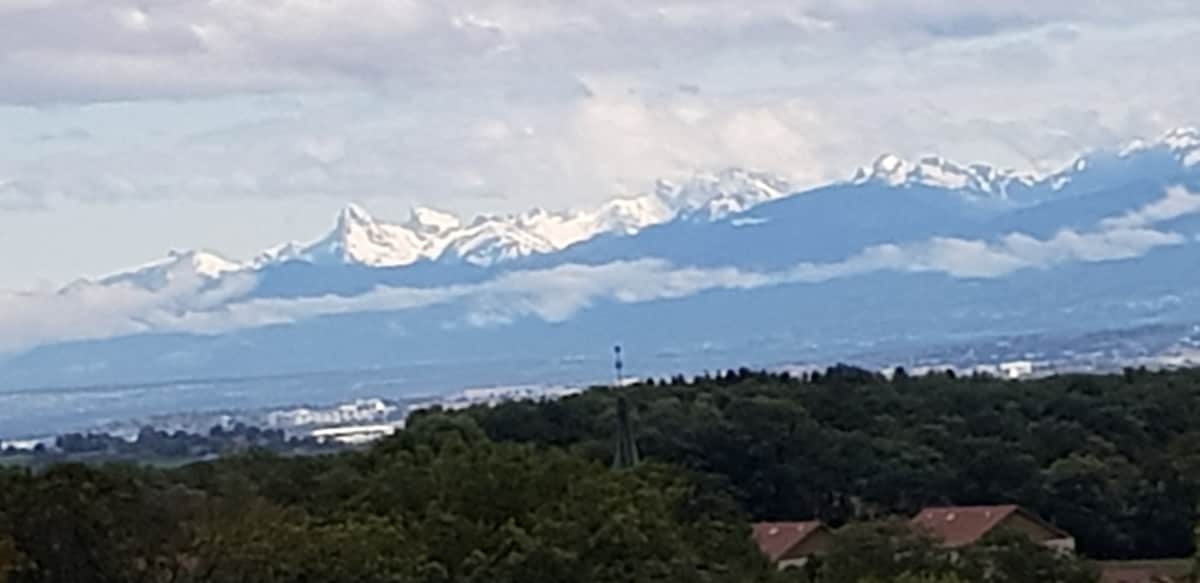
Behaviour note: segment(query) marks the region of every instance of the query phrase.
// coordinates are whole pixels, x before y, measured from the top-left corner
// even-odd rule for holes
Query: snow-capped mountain
[[[900,188],[922,186],[949,190],[973,195],[1007,200],[1019,199],[1023,202],[1035,202],[1065,191],[1094,189],[1109,181],[1136,178],[1141,174],[1160,175],[1165,167],[1161,164],[1141,170],[1130,168],[1138,163],[1152,165],[1161,161],[1185,169],[1200,166],[1200,130],[1193,128],[1176,128],[1153,141],[1135,140],[1116,152],[1093,152],[1080,155],[1060,170],[1044,176],[995,167],[984,163],[961,164],[939,156],[924,156],[912,162],[893,154],[885,154],[877,158],[873,164],[859,168],[849,182],[856,185],[876,184]],[[1081,188],[1071,188],[1081,182]]]
[[[166,259],[98,280],[102,284],[125,282],[156,290],[185,275],[214,280],[227,273],[248,270],[257,272],[294,261],[318,266],[401,267],[422,263],[458,263],[486,268],[534,255],[548,257],[603,235],[634,236],[648,227],[675,222],[699,224],[716,223],[764,204],[788,197],[794,191],[786,181],[769,174],[739,169],[728,169],[720,172],[696,174],[683,181],[658,180],[652,190],[637,196],[617,198],[586,210],[553,211],[537,208],[519,214],[481,215],[467,221],[453,214],[426,207],[415,207],[406,221],[395,223],[375,218],[359,205],[349,204],[338,215],[330,232],[310,243],[291,242],[272,247],[244,264],[204,251],[174,252]],[[824,193],[844,187],[905,191],[926,189],[935,200],[945,190],[986,215],[1006,208],[1035,206],[1041,202],[1144,181],[1168,183],[1200,171],[1200,129],[1179,128],[1151,141],[1135,141],[1118,151],[1101,151],[1083,154],[1057,172],[1040,176],[979,163],[961,164],[939,156],[924,156],[913,162],[891,154],[880,156],[873,164],[859,169],[849,181],[810,191]],[[842,228],[876,230],[859,211],[848,207],[838,192],[796,205],[799,215],[821,214],[828,225],[839,222],[828,213],[842,206],[848,214]],[[893,216],[905,215],[907,203],[901,199],[883,199]],[[639,240],[622,246],[660,251],[654,244]],[[567,256],[577,260],[593,252],[588,248]],[[765,219],[750,217],[737,224],[758,224]],[[635,248],[619,252],[622,257],[637,255]],[[927,197],[912,204],[940,203]],[[899,233],[877,233],[884,240]],[[696,253],[708,248],[699,244]],[[661,235],[654,242],[666,241]]]
[[[405,266],[424,260],[461,261],[482,267],[535,254],[549,253],[605,233],[632,235],[646,227],[667,222],[678,217],[715,220],[790,193],[787,181],[767,174],[732,168],[715,174],[699,174],[679,183],[660,179],[652,192],[638,196],[613,199],[593,209],[578,211],[554,212],[538,208],[514,215],[481,215],[468,222],[450,213],[423,207],[414,208],[408,221],[396,225],[372,217],[360,206],[350,205],[339,214],[334,229],[324,237],[309,245],[287,244],[265,252],[256,262],[259,267],[275,262],[298,260],[321,264],[335,263],[382,267]]]
[[[355,205],[342,210],[330,232],[310,243],[284,243],[243,264],[203,252],[180,253],[138,269],[82,284],[77,293],[13,295],[10,313],[53,314],[61,320],[37,329],[25,354],[0,354],[0,381],[27,385],[289,372],[322,367],[373,368],[413,361],[455,361],[467,353],[492,363],[517,358],[547,359],[594,350],[598,340],[624,338],[635,328],[641,350],[674,353],[714,345],[765,359],[764,345],[783,358],[819,347],[865,345],[889,337],[919,344],[964,334],[1014,332],[1060,327],[1082,331],[1142,322],[1193,322],[1200,309],[1200,275],[1192,268],[1199,244],[1200,131],[1183,129],[1118,150],[1100,150],[1080,156],[1057,172],[1036,176],[929,156],[913,162],[886,155],[851,179],[797,192],[771,176],[733,169],[678,182],[660,181],[649,192],[570,212],[541,210],[468,219],[421,207],[402,222],[381,221]],[[108,294],[101,284],[137,285],[156,293]]]
[[[1127,157],[1148,149],[1163,147],[1172,153],[1183,165],[1190,167],[1200,164],[1200,129],[1188,127],[1174,129],[1166,133],[1157,142],[1149,143],[1142,140],[1136,140],[1127,145],[1118,155]]]
[[[375,267],[405,265],[427,258],[437,257],[444,248],[444,238],[440,236],[440,229],[428,228],[421,223],[417,214],[405,225],[390,224],[377,220],[358,205],[350,204],[338,214],[334,229],[321,239],[302,249],[297,258],[316,263],[327,263],[331,262],[354,263]]]
[[[697,175],[687,182],[679,183],[663,180],[658,181],[653,198],[666,202],[669,208],[677,209],[678,213],[693,219],[717,220],[733,214],[741,213],[759,204],[791,194],[791,187],[786,181],[768,174],[735,169],[729,169],[721,173],[710,175]]]
[[[489,266],[537,254],[548,254],[603,234],[634,235],[644,228],[680,218],[714,221],[792,192],[786,180],[764,173],[739,169],[728,169],[720,172],[696,174],[684,181],[659,180],[651,192],[637,196],[616,198],[588,210],[554,212],[537,208],[519,214],[478,216],[468,222],[450,213],[426,207],[415,207],[405,222],[393,223],[376,218],[360,205],[350,203],[338,213],[331,231],[311,243],[287,242],[265,250],[247,262],[234,261],[207,251],[173,251],[163,259],[93,281],[100,284],[130,284],[154,291],[184,277],[214,280],[229,272],[258,271],[293,261],[318,265],[353,265],[367,267],[402,267],[425,261],[461,262],[477,266]]]
[[[1169,183],[1194,174],[1200,170],[1200,130],[1188,127],[1172,129],[1153,141],[1134,140],[1115,152],[1089,152],[1078,157],[1063,169],[1047,176],[1038,182],[1038,188],[1062,195],[1080,194],[1106,187],[1118,186],[1144,180],[1159,183]]]
[[[871,166],[860,168],[851,179],[852,184],[876,183],[896,187],[927,186],[1007,199],[1013,186],[1028,188],[1037,182],[1037,178],[1031,174],[999,169],[983,163],[963,165],[938,156],[925,156],[914,162],[903,159],[893,154],[881,155]]]
[[[150,290],[159,290],[179,281],[192,282],[196,280],[215,280],[226,274],[247,269],[248,265],[229,260],[214,253],[203,251],[171,251],[166,258],[131,269],[100,278],[97,283],[107,285],[129,284],[139,288]]]

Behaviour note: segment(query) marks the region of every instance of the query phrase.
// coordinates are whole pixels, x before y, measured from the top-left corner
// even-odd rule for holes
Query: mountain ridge
[[[549,211],[538,207],[518,214],[480,214],[469,220],[441,210],[423,206],[412,207],[407,221],[389,222],[378,219],[357,203],[349,203],[336,215],[333,228],[323,236],[307,244],[293,241],[271,247],[245,262],[236,262],[209,251],[171,251],[166,258],[97,279],[97,283],[155,283],[167,272],[178,272],[193,263],[195,275],[212,280],[230,272],[255,271],[295,260],[320,265],[356,265],[381,268],[406,267],[423,261],[460,262],[483,267],[531,255],[550,253],[602,234],[632,235],[644,228],[679,218],[691,220],[716,220],[748,209],[757,204],[789,195],[791,186],[781,178],[761,172],[732,168],[713,173],[698,173],[681,182],[658,180],[651,192],[637,196],[614,198],[586,211]]]
[[[298,370],[311,365],[369,367],[399,361],[453,360],[472,355],[493,364],[517,357],[554,359],[622,339],[642,351],[687,354],[701,362],[715,345],[734,357],[783,358],[897,338],[914,348],[955,335],[1068,328],[1082,332],[1101,327],[1200,321],[1200,294],[1193,265],[1200,245],[1200,187],[1200,167],[1189,161],[1200,149],[1200,133],[1180,129],[1155,143],[1083,155],[1059,171],[993,188],[1007,173],[972,164],[975,177],[994,181],[988,187],[888,160],[885,169],[905,168],[902,180],[843,181],[792,193],[766,176],[737,172],[677,183],[662,180],[646,196],[621,199],[579,213],[539,210],[467,220],[431,209],[414,209],[406,222],[387,223],[352,205],[339,213],[333,229],[317,242],[283,244],[246,263],[230,262],[207,252],[179,252],[141,269],[59,291],[9,296],[8,325],[0,328],[0,378],[22,384],[67,384],[83,379]],[[362,250],[399,253],[376,265],[364,263]],[[950,170],[969,167],[932,157],[925,162]],[[565,247],[540,254],[534,249],[551,241]],[[472,262],[470,253],[497,260]]]
[[[421,264],[457,264],[485,269],[531,258],[548,257],[576,247],[604,245],[674,222],[701,224],[721,222],[739,214],[735,227],[759,226],[765,219],[749,216],[759,205],[844,187],[908,191],[925,201],[934,200],[916,191],[956,194],[984,213],[1092,192],[1115,182],[1136,180],[1141,175],[1171,175],[1171,164],[1186,172],[1200,167],[1200,129],[1180,126],[1151,141],[1135,140],[1116,151],[1086,151],[1057,171],[1043,175],[1000,168],[981,162],[962,164],[934,154],[909,161],[891,153],[880,156],[871,165],[860,168],[848,179],[797,193],[787,181],[767,173],[735,168],[709,173],[697,173],[682,181],[658,180],[650,191],[637,196],[614,198],[588,210],[552,211],[540,208],[512,214],[481,214],[469,219],[426,206],[413,207],[404,222],[379,220],[358,204],[350,203],[338,213],[331,230],[311,243],[289,242],[272,247],[245,262],[233,261],[206,250],[171,252],[165,259],[90,281],[103,285],[125,283],[148,289],[160,289],[170,280],[188,276],[211,281],[236,272],[264,272],[287,263],[307,263],[318,267],[357,266],[372,269],[410,268]],[[828,209],[821,207],[808,212],[825,213]]]

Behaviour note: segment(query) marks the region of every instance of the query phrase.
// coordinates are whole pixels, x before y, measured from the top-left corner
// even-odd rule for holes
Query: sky
[[[765,0],[579,0],[571,2],[516,0],[7,0],[0,2],[0,272],[0,289],[41,291],[159,258],[172,249],[205,248],[241,260],[280,242],[320,237],[343,205],[358,201],[381,217],[402,219],[410,206],[425,205],[465,214],[518,211],[530,207],[575,208],[648,189],[656,180],[735,166],[773,172],[803,187],[846,177],[885,151],[911,157],[928,154],[1044,172],[1088,148],[1111,147],[1137,137],[1154,137],[1173,127],[1200,125],[1200,71],[1190,59],[1200,41],[1200,4],[1193,1]]]

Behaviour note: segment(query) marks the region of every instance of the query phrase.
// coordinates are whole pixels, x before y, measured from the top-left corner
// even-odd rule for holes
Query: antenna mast
[[[623,372],[624,366],[622,355],[622,349],[620,345],[616,345],[614,348],[614,365],[616,382],[618,387],[623,386],[624,384]]]

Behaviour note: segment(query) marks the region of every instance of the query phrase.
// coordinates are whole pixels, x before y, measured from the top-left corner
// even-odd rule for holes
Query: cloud
[[[1135,8],[1122,4],[959,1],[890,2],[885,0],[762,0],[743,5],[714,0],[637,2],[622,0],[589,0],[567,4],[495,0],[345,0],[338,2],[265,0],[177,0],[169,2],[46,0],[5,4],[0,35],[0,75],[6,79],[0,99],[20,103],[61,102],[213,96],[256,91],[283,91],[349,84],[461,85],[466,76],[494,79],[508,70],[541,71],[543,80],[570,77],[581,71],[592,73],[659,67],[678,57],[701,61],[723,58],[731,47],[827,47],[847,43],[891,47],[993,36],[1057,24],[1127,24],[1197,15],[1187,2],[1161,2]]]
[[[209,313],[252,289],[255,278],[247,274],[239,274],[222,279],[215,285],[209,280],[180,273],[165,286],[156,290],[145,289],[128,282],[107,285],[91,282],[79,282],[56,292],[0,292],[0,352],[19,350],[46,343],[104,338],[148,332],[179,329],[176,323],[187,318],[187,314]],[[265,324],[269,321],[235,320],[226,315],[227,329]]]
[[[28,184],[20,181],[6,181],[0,180],[0,210],[13,211],[41,210],[46,208],[45,197],[39,192]]]
[[[1200,195],[1191,193],[1184,188],[1176,186],[1168,189],[1164,197],[1138,209],[1121,216],[1107,219],[1101,222],[1101,228],[1116,229],[1134,229],[1144,227],[1200,212]]]
[[[940,237],[921,242],[905,244],[887,244],[871,247],[841,262],[821,264],[801,264],[776,277],[770,277],[771,281],[817,283],[832,279],[882,271],[941,273],[955,278],[996,278],[1006,276],[1022,269],[1049,269],[1062,264],[1077,262],[1100,262],[1138,257],[1157,247],[1183,244],[1188,240],[1181,235],[1145,229],[1122,229],[1082,233],[1064,229],[1048,239],[1043,240],[1019,233],[1010,234],[995,242]]]
[[[398,211],[417,203],[469,214],[586,206],[612,196],[651,189],[655,180],[735,166],[774,172],[802,187],[849,176],[853,169],[887,151],[910,158],[929,153],[1026,169],[1051,169],[1077,152],[1195,122],[1194,91],[1200,72],[1184,58],[1200,41],[1200,3],[1170,0],[1150,3],[951,0],[758,0],[740,3],[717,0],[583,0],[558,4],[517,0],[170,0],[6,0],[0,7],[0,123],[18,136],[48,136],[47,128],[75,128],[88,138],[0,142],[0,207],[6,210],[189,203],[223,205],[253,198],[257,216],[227,227],[222,239],[186,243],[219,247],[231,256],[253,256],[264,234],[247,235],[300,200],[335,208],[354,199]],[[86,222],[65,211],[51,227],[107,265],[139,260],[133,246],[85,239]],[[0,274],[0,286],[57,277],[82,261],[73,249]],[[127,236],[149,251],[181,244],[170,227],[154,233],[130,223]],[[22,217],[0,215],[0,232],[11,232]],[[165,220],[181,225],[201,220],[190,214]],[[309,236],[307,232],[279,232],[279,240]]]
[[[34,144],[45,142],[72,141],[76,142],[88,140],[93,137],[91,133],[80,128],[71,128],[58,131],[43,132],[21,141]]]
[[[176,0],[171,2],[46,0],[7,5],[0,26],[0,103],[55,105],[63,116],[79,115],[98,144],[85,150],[67,143],[41,154],[0,161],[0,172],[44,197],[119,202],[136,199],[319,195],[343,199],[394,197],[470,211],[578,205],[699,169],[738,165],[778,172],[802,185],[842,176],[886,149],[912,156],[937,151],[1023,167],[1069,156],[1082,147],[1134,133],[1149,135],[1188,120],[1193,104],[1179,97],[1198,74],[1164,55],[1186,53],[1200,30],[1200,6],[1166,1],[1136,8],[1123,4],[959,1],[763,0],[752,3],[600,0],[555,4],[501,0],[399,1]],[[298,104],[282,115],[279,102],[254,96],[266,93]],[[1128,71],[1159,92],[1134,91]]]
[[[241,272],[213,281],[182,270],[174,272],[164,287],[151,291],[124,280],[111,286],[83,281],[56,293],[29,293],[0,296],[0,351],[18,350],[46,343],[152,332],[183,332],[217,334],[272,324],[288,324],[318,317],[359,312],[401,312],[454,304],[463,324],[474,326],[500,326],[529,316],[550,322],[563,322],[601,301],[636,303],[682,298],[713,290],[744,290],[791,284],[819,284],[827,281],[878,272],[938,273],[957,278],[999,278],[1023,269],[1050,269],[1066,263],[1108,261],[1138,257],[1155,248],[1187,243],[1187,238],[1177,234],[1124,226],[1096,232],[1062,231],[1046,240],[1014,233],[995,241],[941,238],[905,244],[889,244],[870,247],[840,262],[803,263],[778,272],[754,272],[733,267],[713,268],[681,267],[653,258],[596,265],[567,264],[546,269],[510,272],[481,283],[426,288],[406,287],[381,287],[357,296],[243,299],[256,283],[253,274]]]
[[[996,242],[937,237],[920,243],[876,245],[840,262],[800,264],[779,272],[752,272],[733,267],[713,268],[681,267],[653,258],[596,265],[568,264],[547,269],[510,272],[483,283],[432,288],[382,287],[356,297],[329,296],[297,299],[260,299],[234,303],[206,316],[213,324],[196,325],[201,320],[191,313],[166,324],[170,327],[205,332],[221,329],[225,322],[294,322],[317,316],[369,311],[405,311],[458,302],[463,306],[466,322],[476,325],[503,325],[527,316],[551,322],[565,321],[599,301],[634,303],[681,298],[712,290],[742,290],[801,283],[813,284],[881,271],[941,273],[954,278],[999,278],[1023,269],[1048,269],[1071,262],[1100,262],[1138,257],[1157,247],[1184,244],[1187,240],[1181,235],[1144,229],[1118,229],[1087,233],[1065,230],[1044,241],[1022,234],[1011,234]]]

